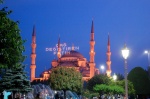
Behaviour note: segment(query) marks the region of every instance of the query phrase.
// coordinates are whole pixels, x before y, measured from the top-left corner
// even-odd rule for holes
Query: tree
[[[9,69],[7,70],[5,75],[3,76],[1,82],[0,80],[1,85],[0,83],[0,89],[1,93],[5,88],[5,90],[13,92],[13,94],[18,93],[16,92],[26,93],[31,91],[30,81],[28,80],[27,79],[26,73],[24,71],[24,67],[20,66],[17,68],[13,69]]]
[[[147,73],[150,81],[150,66],[148,66],[147,71]]]
[[[84,98],[82,99],[89,98],[87,99],[92,99],[94,97],[99,97],[99,93],[97,92],[92,92],[86,89],[85,89],[82,94],[84,96],[82,97],[86,97]]]
[[[97,84],[109,84],[111,80],[110,79],[107,75],[101,75],[103,74],[100,75],[96,75],[90,79],[87,83],[87,89],[91,90],[92,91],[94,86]]]
[[[109,94],[107,93],[116,94],[123,94],[124,92],[124,90],[121,86],[117,85],[111,85],[101,84],[97,84],[99,85],[95,85],[93,88],[94,91],[101,93],[106,93]]]
[[[5,71],[8,67],[8,69],[17,68],[17,66],[21,66],[16,64],[18,64],[22,63],[24,61],[25,57],[26,56],[22,56],[24,55],[22,54],[25,50],[23,45],[25,41],[23,40],[22,39],[20,35],[20,31],[18,27],[18,22],[15,22],[9,18],[8,17],[12,11],[7,11],[6,8],[8,7],[6,7],[1,10],[0,11],[0,70],[5,69]]]
[[[128,76],[128,80],[132,82],[134,86],[136,93],[137,94],[141,94],[145,95],[146,94],[150,94],[150,88],[149,90],[150,86],[150,80],[149,80],[147,72],[142,68],[140,67],[135,67],[135,68],[131,70]]]
[[[0,10],[0,79],[0,88],[2,92],[5,88],[5,90],[12,91],[13,93],[20,92],[27,92],[31,90],[30,87],[30,82],[31,81],[27,80],[26,74],[24,71],[24,65],[21,63],[24,61],[25,57],[23,54],[23,53],[25,50],[23,45],[25,41],[26,40],[22,40],[20,33],[20,31],[18,27],[18,21],[16,22],[10,19],[9,16],[10,15],[12,11],[6,11],[7,7],[6,7]]]
[[[0,0],[0,4],[3,3],[3,0]]]
[[[93,88],[94,91],[99,93],[100,95],[105,94],[105,95],[114,94],[112,95],[117,94],[124,94],[125,92],[125,81],[123,80],[119,81],[114,82],[116,83],[112,82],[108,84],[96,84]],[[135,95],[135,92],[132,82],[128,81],[128,92],[131,97]]]
[[[60,67],[53,68],[50,75],[49,81],[51,88],[55,89],[56,90],[65,90],[63,91],[69,90],[74,91],[78,93],[81,93],[81,91],[83,84],[82,77],[81,73],[76,70],[75,68],[71,68],[59,66]]]
[[[128,80],[128,91],[129,95],[135,95],[135,90],[132,82]],[[121,81],[116,81],[116,83],[112,85],[116,85],[121,86],[124,90],[125,88],[125,80],[119,80]]]
[[[117,76],[117,80],[123,80],[124,78],[125,77],[121,74],[120,73],[116,74]]]

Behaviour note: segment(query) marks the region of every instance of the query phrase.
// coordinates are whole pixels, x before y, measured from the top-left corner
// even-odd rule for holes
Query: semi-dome
[[[82,54],[76,51],[72,50],[68,52],[63,55],[62,54],[62,58],[67,57],[71,57],[84,58]]]

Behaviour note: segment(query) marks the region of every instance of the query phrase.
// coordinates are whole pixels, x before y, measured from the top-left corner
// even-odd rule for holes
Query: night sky
[[[95,57],[96,67],[100,69],[100,65],[106,65],[106,59],[107,45],[108,33],[110,34],[111,54],[112,52],[111,59],[112,63],[111,67],[112,69],[112,73],[119,73],[124,74],[124,60],[121,54],[121,50],[125,43],[130,50],[130,54],[128,60],[128,72],[136,66],[140,66],[147,70],[148,62],[148,55],[144,54],[144,50],[150,50],[150,0],[5,0],[3,4],[0,5],[0,8],[7,6],[8,10],[12,10],[14,12],[9,16],[12,20],[20,22],[19,27],[21,31],[21,35],[23,39],[27,40],[24,45],[26,50],[23,54],[27,56],[26,60],[25,60],[24,64],[27,64],[26,69],[30,74],[30,67],[31,61],[30,57],[31,51],[31,37],[34,24],[36,27],[36,39],[37,47],[36,51],[37,55],[36,62],[37,67],[36,68],[36,75],[37,77],[46,69],[50,68],[50,64],[53,59],[58,57],[51,51],[46,51],[46,48],[53,48],[57,45],[59,34],[61,41],[62,44],[66,43],[67,47],[71,47],[73,43],[73,45],[78,47],[80,53],[89,60],[89,52],[90,48],[89,44],[90,36],[91,29],[92,19],[94,20],[95,43],[95,50],[96,54]]]

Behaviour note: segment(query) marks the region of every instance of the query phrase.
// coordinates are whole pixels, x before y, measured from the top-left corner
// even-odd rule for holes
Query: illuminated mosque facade
[[[73,67],[82,74],[82,79],[85,81],[87,81],[93,77],[94,75],[99,74],[99,70],[100,69],[96,68],[95,57],[95,53],[96,55],[94,48],[95,44],[94,35],[94,25],[92,20],[91,32],[90,35],[90,39],[89,43],[90,45],[90,49],[89,53],[90,57],[89,61],[80,53],[79,52],[74,50],[74,46],[72,46],[72,49],[66,53],[62,54],[61,53],[60,38],[58,39],[57,54],[57,59],[52,60],[51,64],[51,68],[42,72],[39,78],[35,77],[36,69],[36,37],[35,26],[33,29],[32,37],[31,50],[32,48],[31,56],[31,60],[30,71],[31,69],[30,76],[30,80],[31,82],[35,80],[35,81],[38,80],[42,81],[43,80],[48,80],[49,76],[50,77],[52,67],[53,68],[57,68],[55,67],[62,66],[69,67],[69,68]],[[108,40],[107,49],[106,56],[107,54],[107,59],[106,63],[107,67],[106,73],[109,78],[111,75],[111,58],[110,43],[109,34],[108,36]]]

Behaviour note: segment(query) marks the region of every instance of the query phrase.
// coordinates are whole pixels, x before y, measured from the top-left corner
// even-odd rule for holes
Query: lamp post
[[[150,79],[150,50],[145,50],[144,53],[148,55],[148,69],[147,67],[148,71],[148,75]]]
[[[148,55],[148,66],[150,66],[150,50],[145,50],[144,53]]]
[[[128,99],[128,87],[127,74],[127,59],[129,55],[129,51],[127,47],[126,48],[126,44],[125,44],[123,49],[122,50],[122,55],[124,59],[125,65],[124,69],[125,67],[125,99]]]
[[[104,73],[104,69],[105,69],[104,65],[101,65],[100,68],[102,71],[102,73]]]

